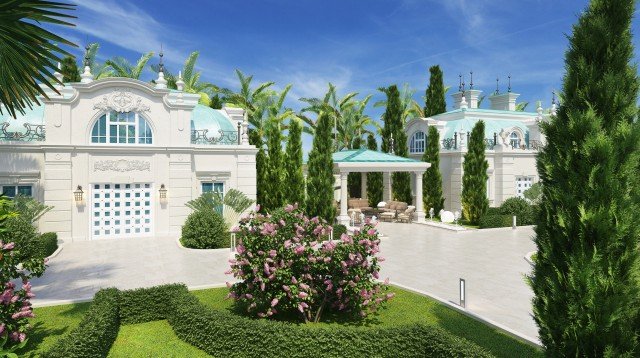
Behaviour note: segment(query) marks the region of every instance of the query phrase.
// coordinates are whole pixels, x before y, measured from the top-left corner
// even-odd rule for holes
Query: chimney
[[[472,90],[465,90],[464,93],[465,100],[469,109],[474,109],[478,108],[478,102],[482,92],[481,90],[470,89]],[[460,109],[461,105],[463,92],[459,91],[451,95],[454,100],[453,109]]]
[[[516,100],[519,96],[519,94],[511,92],[500,94],[495,94],[489,97],[491,104],[491,110],[515,111],[516,107]]]

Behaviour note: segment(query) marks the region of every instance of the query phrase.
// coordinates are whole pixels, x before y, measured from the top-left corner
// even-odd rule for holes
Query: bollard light
[[[512,219],[512,229],[514,229],[514,231],[517,227],[517,219],[515,215],[514,215]]]
[[[465,284],[465,280],[461,278],[459,280],[459,292],[460,296],[459,298],[460,302],[460,306],[464,308],[466,307],[466,295],[465,288],[466,290]]]
[[[233,254],[236,250],[236,233],[231,233],[230,238],[231,242],[230,246],[230,250]]]

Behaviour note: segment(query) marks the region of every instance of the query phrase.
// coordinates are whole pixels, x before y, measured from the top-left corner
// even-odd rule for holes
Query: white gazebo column
[[[340,213],[337,219],[338,223],[343,225],[348,226],[350,222],[350,219],[348,215],[348,208],[347,204],[348,200],[348,172],[340,172]]]
[[[364,199],[368,199],[367,190],[367,172],[362,172],[361,175],[361,198]]]
[[[423,176],[423,172],[415,172],[415,179],[416,197],[415,195],[416,201],[416,209],[415,213],[417,222],[425,222],[425,215],[423,207],[423,187],[422,182]]]
[[[386,171],[384,172],[383,173],[383,201],[386,202],[390,201],[392,196],[391,193],[392,188],[391,183],[391,173]]]

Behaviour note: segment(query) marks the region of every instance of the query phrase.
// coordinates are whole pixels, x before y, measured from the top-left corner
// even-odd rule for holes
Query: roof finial
[[[508,91],[510,94],[511,90],[511,76],[509,73],[508,78]]]
[[[468,104],[466,100],[466,97],[463,90],[460,104],[460,108],[462,111],[466,111],[468,108]]]
[[[462,84],[461,82],[462,89],[463,94],[465,90],[465,77],[463,74],[462,79]]]
[[[56,82],[55,87],[58,91],[64,88],[63,79],[63,74],[61,74],[61,64],[59,61],[57,64],[57,68],[54,74],[55,78],[61,83],[57,83]]]
[[[155,88],[160,89],[166,89],[167,87],[167,82],[165,78],[164,77],[164,71],[163,56],[163,52],[162,43],[161,46],[161,50],[159,54],[160,58],[159,66],[158,79],[155,80],[156,84]]]
[[[552,91],[552,104],[550,112],[550,114],[555,116],[557,112],[556,96],[555,91]]]
[[[462,91],[462,74],[459,74],[459,92]]]
[[[496,89],[494,94],[496,95],[499,94],[499,77],[496,77]]]
[[[470,71],[470,90],[473,90],[473,71]]]
[[[93,81],[93,75],[91,74],[90,61],[89,54],[90,46],[87,42],[85,49],[86,50],[84,60],[84,71],[81,75],[81,83],[89,83]]]
[[[182,91],[183,91],[184,87],[184,83],[185,84],[182,77],[181,71],[179,71],[179,73],[178,80],[176,82],[177,90]]]

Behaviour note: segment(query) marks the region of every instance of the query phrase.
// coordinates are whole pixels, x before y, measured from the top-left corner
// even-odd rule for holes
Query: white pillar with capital
[[[391,180],[391,173],[389,172],[383,172],[383,201],[386,202],[390,201],[392,196],[391,193],[392,189]]]
[[[367,190],[367,172],[362,172],[361,175],[361,199],[368,199]]]
[[[348,200],[348,172],[340,172],[340,213],[337,219],[338,223],[347,226],[350,224],[350,219],[348,215],[348,208],[347,204]]]
[[[416,200],[416,222],[425,222],[425,215],[423,205],[423,187],[422,182],[423,176],[423,172],[416,172],[415,175]]]

